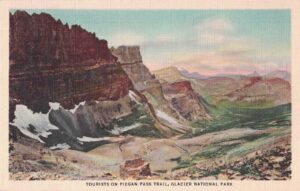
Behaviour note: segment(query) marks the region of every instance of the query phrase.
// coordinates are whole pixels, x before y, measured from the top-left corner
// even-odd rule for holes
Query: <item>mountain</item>
[[[48,102],[58,102],[65,108],[70,109],[76,104],[82,101],[95,100],[116,100],[128,94],[133,88],[132,82],[121,67],[116,64],[117,58],[113,56],[107,46],[107,41],[98,39],[95,35],[86,31],[77,25],[71,26],[65,25],[59,20],[57,21],[47,14],[43,13],[30,15],[23,11],[17,11],[12,15],[10,13],[10,36],[9,47],[10,53],[9,57],[10,67],[10,71],[9,75],[10,79],[10,97],[27,106],[36,112],[42,111],[44,113],[50,109]]]
[[[121,46],[115,49],[112,49],[112,54],[118,58],[118,62],[120,62],[122,67],[132,81],[136,90],[142,90],[146,88],[146,86],[144,82],[154,79],[154,77],[150,72],[148,68],[143,64],[142,57],[140,52],[140,48],[137,46]]]
[[[187,78],[198,79],[206,79],[210,77],[208,76],[199,74],[198,72],[188,72],[190,71],[183,69],[185,68],[180,68],[179,70],[182,75]]]
[[[274,106],[286,104],[291,102],[291,88],[290,83],[280,78],[265,79],[261,77],[252,77],[245,79],[250,83],[248,83],[243,87],[232,92],[224,96],[227,97],[231,101],[238,103],[244,103],[265,104],[269,104],[272,106]]]
[[[43,13],[30,15],[23,11],[17,11],[10,15],[10,50],[9,61],[10,65],[9,76],[9,84],[10,126],[16,127],[25,135],[41,142],[50,147],[57,148],[58,145],[78,150],[88,150],[100,144],[108,143],[111,136],[126,134],[154,137],[166,137],[188,131],[188,127],[181,125],[176,126],[161,122],[159,114],[148,100],[146,96],[139,92],[146,88],[142,84],[147,81],[155,81],[147,68],[142,64],[139,49],[135,48],[120,48],[121,56],[114,56],[107,46],[107,41],[98,39],[95,35],[76,25],[70,27],[59,20],[55,20],[51,15]],[[159,85],[158,79],[155,83]]]
[[[291,81],[291,74],[289,72],[280,70],[276,70],[278,71],[274,71],[269,73],[264,76],[264,77],[269,79],[276,78],[280,78],[285,80],[289,82]]]
[[[285,104],[291,102],[291,87],[289,82],[283,79],[279,78],[267,78],[258,76],[254,77],[249,76],[245,76],[240,78],[218,77],[213,77],[203,80],[196,80],[192,81],[195,91],[204,96],[212,104],[216,105],[220,103],[225,101],[230,102],[235,105],[242,106],[263,106],[265,105],[270,107]]]
[[[260,76],[258,72],[256,71],[253,72],[247,75],[247,77],[256,77]]]
[[[183,76],[177,67],[169,67],[154,71],[153,72],[158,79],[159,79],[162,84],[163,93],[172,106],[177,112],[182,119],[190,121],[204,120],[211,119],[205,107],[200,100],[202,95],[200,92],[196,93],[192,86],[193,80],[187,80],[187,78]]]
[[[163,68],[158,70],[152,71],[156,78],[160,80],[158,81],[165,82],[174,82],[183,80],[187,80],[186,79],[181,73],[178,69],[177,67],[171,66],[169,67]]]
[[[151,74],[147,68],[142,61],[139,47],[135,46],[122,46],[112,50],[114,55],[118,57],[118,60],[128,75],[133,81],[134,86],[144,95],[152,106],[153,106],[158,118],[164,124],[171,127],[177,127],[178,129],[182,129],[184,125],[186,120],[191,120],[194,118],[188,118],[182,117],[181,112],[179,107],[174,107],[174,104],[172,104],[171,100],[167,99],[162,85],[155,75]],[[185,127],[184,129],[188,130],[189,128]],[[182,101],[187,101],[186,99]]]
[[[124,46],[108,49],[106,40],[101,40],[78,25],[69,26],[45,13],[30,15],[23,11],[17,11],[10,15],[9,64],[9,137],[9,176],[11,180],[82,180],[143,179],[177,179],[181,177],[193,179],[212,178],[224,179],[242,179],[246,178],[263,179],[270,177],[274,179],[290,178],[290,144],[291,106],[290,102],[291,96],[290,83],[274,74],[269,76],[241,76],[237,78],[229,76],[216,76],[205,79],[185,78],[177,68],[171,67],[151,73],[144,63],[139,46]],[[240,174],[242,167],[263,158],[267,165],[256,165]],[[272,173],[263,174],[257,173],[249,178],[249,173],[265,171],[268,166]],[[225,168],[224,161],[228,161],[233,170],[230,174]],[[257,106],[270,108],[248,108]],[[248,156],[255,156],[245,161]]]
[[[193,89],[190,82],[188,81],[180,81],[178,82],[168,83],[164,83],[163,86],[163,90],[164,94],[168,100],[172,103],[173,108],[175,108],[179,113],[181,117],[187,120],[192,121],[205,119],[209,119],[210,117],[207,112],[205,107],[204,107],[200,101],[200,97]]]
[[[174,126],[174,124],[162,117],[167,115],[170,119],[173,118],[171,121],[176,121],[180,123],[185,123],[186,120],[191,121],[205,119],[209,118],[204,107],[200,102],[199,97],[192,88],[190,82],[186,81],[184,77],[180,74],[179,70],[175,67],[166,68],[159,71],[154,71],[155,75],[151,74],[142,61],[139,47],[135,46],[122,46],[112,51],[115,56],[117,56],[119,61],[126,72],[133,81],[134,86],[140,90],[142,94],[146,96],[148,100],[155,109],[160,119],[169,126]],[[179,83],[169,82],[174,80]],[[166,81],[165,78],[169,78]]]

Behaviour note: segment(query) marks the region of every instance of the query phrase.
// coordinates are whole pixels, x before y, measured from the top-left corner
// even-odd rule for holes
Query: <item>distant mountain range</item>
[[[260,76],[256,71],[247,75],[236,75],[220,74],[213,76],[207,76],[199,74],[196,72],[189,72],[185,69],[173,67],[170,67],[159,70],[153,72],[161,82],[167,81],[165,82],[172,83],[184,80],[189,80],[192,84],[193,89],[199,94],[210,100],[210,103],[215,105],[225,101],[230,102],[233,104],[243,106],[273,106],[290,103],[291,97],[290,88],[291,90],[290,81],[290,74],[285,71],[273,71],[265,75]]]
[[[188,72],[190,71],[183,69],[185,68],[178,68],[179,71],[184,77],[196,79],[206,79],[210,77],[210,76],[200,74],[197,72]]]
[[[291,74],[289,72],[280,70],[276,70],[278,71],[273,71],[269,73],[266,75],[264,76],[267,78],[280,78],[290,82],[291,80]]]
[[[273,72],[268,73],[265,75],[261,75],[256,71],[247,75],[228,74],[218,74],[210,76],[206,75],[200,74],[197,72],[191,72],[183,68],[177,68],[177,69],[181,74],[182,76],[186,78],[197,79],[207,79],[213,77],[222,77],[237,78],[246,77],[244,76],[251,77],[255,77],[260,76],[268,78],[280,78],[290,82],[291,76],[289,72],[281,70],[271,71]],[[174,68],[173,69],[174,71]]]

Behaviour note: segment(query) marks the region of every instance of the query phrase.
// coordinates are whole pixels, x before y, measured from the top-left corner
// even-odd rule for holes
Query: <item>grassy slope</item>
[[[291,120],[291,104],[287,104],[274,107],[269,107],[269,104],[253,105],[250,106],[246,105],[239,105],[228,102],[223,102],[216,106],[213,106],[206,102],[205,105],[214,119],[209,121],[198,121],[193,123],[193,133],[185,136],[188,137],[198,136],[206,133],[215,132],[232,128],[246,128],[261,129],[265,130],[270,129],[276,129],[269,132],[254,136],[246,136],[236,140],[244,142],[242,144],[238,143],[228,144],[230,145],[224,145],[217,143],[205,148],[198,153],[185,160],[178,159],[178,165],[174,170],[182,168],[187,168],[194,164],[198,163],[200,161],[204,161],[227,155],[236,156],[241,156],[251,150],[254,150],[268,142],[273,140],[277,137],[284,136],[290,134]],[[226,141],[235,141],[235,139],[230,140],[223,140]]]
[[[193,134],[188,136],[195,136],[211,132],[223,130],[231,128],[240,128],[249,127],[255,129],[263,129],[271,127],[289,127],[291,124],[291,104],[282,105],[270,108],[254,108],[238,107],[226,104],[225,106],[221,104],[216,107],[211,106],[208,108],[210,112],[214,119],[210,121],[198,121],[193,123],[192,125],[194,129]]]

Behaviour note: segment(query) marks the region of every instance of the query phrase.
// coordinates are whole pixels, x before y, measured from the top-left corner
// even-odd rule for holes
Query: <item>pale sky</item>
[[[226,74],[247,74],[256,71],[262,74],[274,70],[285,70],[290,71],[290,48],[291,44],[290,35],[291,31],[290,16],[290,10],[26,10],[29,14],[44,12],[51,14],[56,19],[60,19],[63,23],[74,24],[78,24],[90,32],[95,32],[97,37],[108,41],[109,46],[130,45],[140,45],[144,64],[151,70],[155,70],[169,66],[175,66],[187,69],[191,72],[198,72],[203,75]]]

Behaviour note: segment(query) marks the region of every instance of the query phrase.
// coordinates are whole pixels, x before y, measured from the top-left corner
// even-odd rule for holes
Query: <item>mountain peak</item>
[[[183,80],[187,80],[186,79],[181,73],[177,67],[173,66],[170,66],[168,67],[153,71],[153,73],[160,81],[165,82],[174,82]]]
[[[197,72],[191,72],[183,68],[178,69],[180,70],[180,72],[184,77],[196,79],[206,79],[210,77],[208,76],[207,76],[200,74]]]
[[[252,77],[255,77],[260,76],[258,72],[256,71],[253,72],[246,76]]]
[[[287,71],[283,70],[277,70],[270,72],[265,75],[266,78],[280,78],[290,82],[291,78],[291,74]]]

